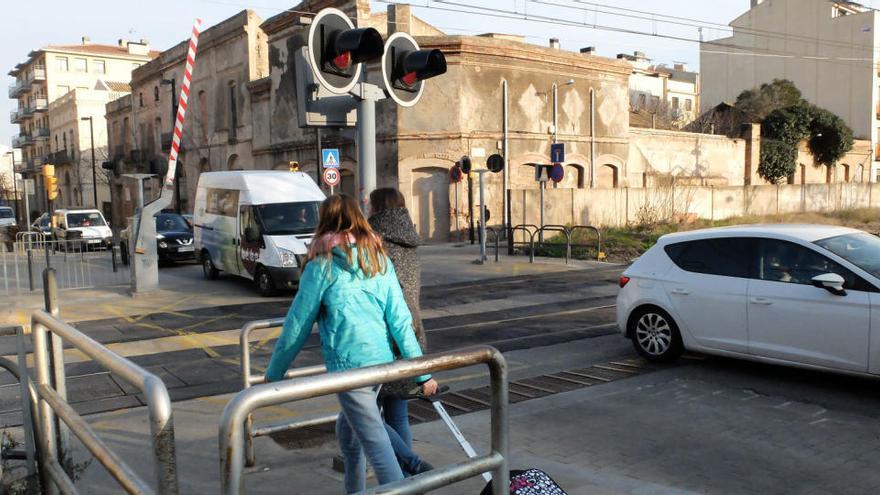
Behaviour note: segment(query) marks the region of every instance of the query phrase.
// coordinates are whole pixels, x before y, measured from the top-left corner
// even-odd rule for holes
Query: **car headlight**
[[[164,249],[168,247],[168,245],[165,241],[161,241],[158,243],[158,247],[162,249]]]
[[[156,239],[160,240],[164,239],[164,238],[163,234],[160,233],[156,235]]]
[[[284,249],[279,249],[279,253],[281,262],[281,267],[287,268],[292,267],[297,267],[297,262],[296,255],[294,252]]]

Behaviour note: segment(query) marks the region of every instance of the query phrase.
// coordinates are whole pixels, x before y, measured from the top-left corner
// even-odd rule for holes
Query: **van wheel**
[[[127,266],[130,262],[128,249],[126,245],[127,244],[122,243],[119,245],[120,251],[120,256],[121,262],[122,264]]]
[[[657,362],[672,362],[682,354],[684,349],[680,333],[676,323],[668,313],[657,307],[649,306],[638,309],[629,319],[628,331],[637,352],[647,360]]]
[[[214,265],[209,254],[205,251],[202,255],[202,262],[203,272],[205,279],[210,280],[216,280],[219,276],[219,271]]]
[[[255,278],[256,285],[259,292],[262,296],[267,297],[273,296],[277,294],[277,290],[271,277],[269,271],[264,268],[260,268],[257,272]]]

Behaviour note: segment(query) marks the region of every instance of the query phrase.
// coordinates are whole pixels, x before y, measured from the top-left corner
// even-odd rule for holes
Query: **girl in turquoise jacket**
[[[412,329],[412,318],[405,301],[393,267],[386,255],[379,237],[372,231],[354,199],[345,195],[335,195],[326,199],[322,205],[319,224],[297,294],[285,320],[281,335],[275,346],[266,374],[268,381],[280,380],[305,343],[314,323],[318,323],[322,352],[328,371],[332,372],[392,362],[395,358],[391,343],[395,342],[403,359],[420,357],[421,351]],[[335,428],[345,462],[345,486],[347,494],[366,490],[365,457],[371,462],[380,485],[403,479],[403,475],[391,445],[377,402],[378,385],[337,394],[342,410]],[[436,392],[437,384],[429,375],[417,379],[426,395]]]

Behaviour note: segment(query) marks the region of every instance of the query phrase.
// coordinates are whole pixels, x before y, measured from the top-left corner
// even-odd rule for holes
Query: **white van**
[[[59,242],[58,248],[63,249],[73,248],[78,249],[93,249],[102,248],[109,249],[112,245],[112,232],[101,211],[94,209],[59,209],[54,212],[52,223],[52,238]]]
[[[304,173],[281,171],[230,171],[202,173],[199,178],[193,218],[195,250],[207,279],[216,279],[221,271],[254,280],[261,294],[272,295],[280,289],[292,289],[297,286],[308,246],[317,227],[319,208],[325,196],[311,177]]]

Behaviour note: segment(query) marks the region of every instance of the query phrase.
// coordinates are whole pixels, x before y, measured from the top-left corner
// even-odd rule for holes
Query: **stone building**
[[[565,143],[565,180],[550,187],[559,194],[587,198],[609,189],[652,189],[669,177],[694,187],[740,187],[764,183],[756,176],[760,145],[758,125],[735,137],[630,127],[631,61],[599,57],[591,50],[563,51],[552,40],[546,47],[527,43],[519,36],[503,34],[472,36],[446,35],[413,15],[407,5],[389,5],[387,12],[371,12],[368,0],[312,0],[262,22],[247,10],[201,33],[183,139],[179,183],[181,211],[190,211],[199,172],[223,170],[287,170],[292,160],[318,179],[320,148],[341,149],[342,192],[354,193],[357,154],[354,128],[301,128],[297,111],[295,52],[304,46],[311,13],[330,6],[342,9],[358,27],[371,26],[386,35],[402,30],[413,35],[423,48],[438,48],[446,55],[448,73],[428,81],[420,103],[405,109],[386,99],[377,103],[377,185],[398,187],[405,197],[420,235],[428,241],[447,241],[452,230],[465,227],[468,219],[467,183],[450,184],[449,170],[464,154],[471,157],[475,167],[484,168],[487,157],[498,152],[508,159],[504,174],[487,174],[486,201],[492,224],[502,223],[505,175],[511,195],[539,188],[534,178],[535,165],[548,163],[551,143]],[[134,72],[132,94],[106,105],[111,151],[126,171],[161,173],[167,158],[172,110],[171,87],[161,83],[181,76],[185,46],[183,42]],[[114,179],[114,195],[122,215],[130,215],[135,196],[122,179]],[[811,168],[803,177],[809,182],[842,181],[850,177],[844,172],[822,177]],[[382,84],[375,64],[366,70],[367,81]],[[860,160],[846,158],[853,176]],[[576,212],[581,221],[591,220],[590,212]],[[147,201],[159,190],[148,186]],[[667,96],[680,89],[667,86]],[[700,106],[695,93],[692,109]]]
[[[874,182],[880,174],[880,77],[876,63],[880,54],[880,18],[876,10],[851,1],[819,0],[751,0],[750,9],[730,22],[731,35],[723,38],[708,40],[701,44],[701,71],[703,75],[703,102],[708,109],[724,102],[733,102],[739,93],[776,79],[789,79],[802,91],[805,99],[836,114],[846,121],[858,139],[870,140],[874,152],[869,179]]]
[[[31,198],[31,207],[45,212],[45,191],[39,171],[42,165],[49,162],[50,155],[66,149],[77,156],[81,150],[89,147],[73,150],[62,146],[62,138],[66,137],[73,142],[83,142],[78,129],[72,140],[69,135],[64,136],[51,126],[49,113],[51,104],[72,90],[87,91],[106,91],[110,97],[115,97],[113,86],[119,84],[126,85],[130,79],[132,70],[148,61],[159,53],[150,50],[149,44],[143,40],[138,41],[120,40],[117,45],[94,44],[86,36],[79,45],[48,45],[30,52],[26,60],[16,65],[8,74],[16,79],[9,89],[9,97],[18,100],[18,108],[11,113],[10,122],[20,124],[20,132],[12,140],[13,147],[21,149],[23,162],[19,170],[27,176],[36,177],[38,194]],[[101,111],[95,111],[95,124],[100,130],[104,128],[103,122],[98,121],[105,113]],[[105,144],[96,140],[96,146]],[[84,134],[88,140],[88,129]]]
[[[262,21],[253,11],[245,10],[200,33],[196,63],[189,97],[178,165],[177,196],[173,205],[181,211],[189,212],[200,172],[252,168],[254,118],[251,107],[250,83],[268,75],[267,43],[259,26]],[[131,95],[106,104],[107,130],[110,140],[111,157],[125,173],[165,174],[187,51],[188,40],[162,52],[153,60],[132,72]],[[131,216],[135,199],[134,184],[121,177],[114,177],[112,189],[116,213],[123,217]],[[147,202],[158,189],[158,180],[146,182]]]

